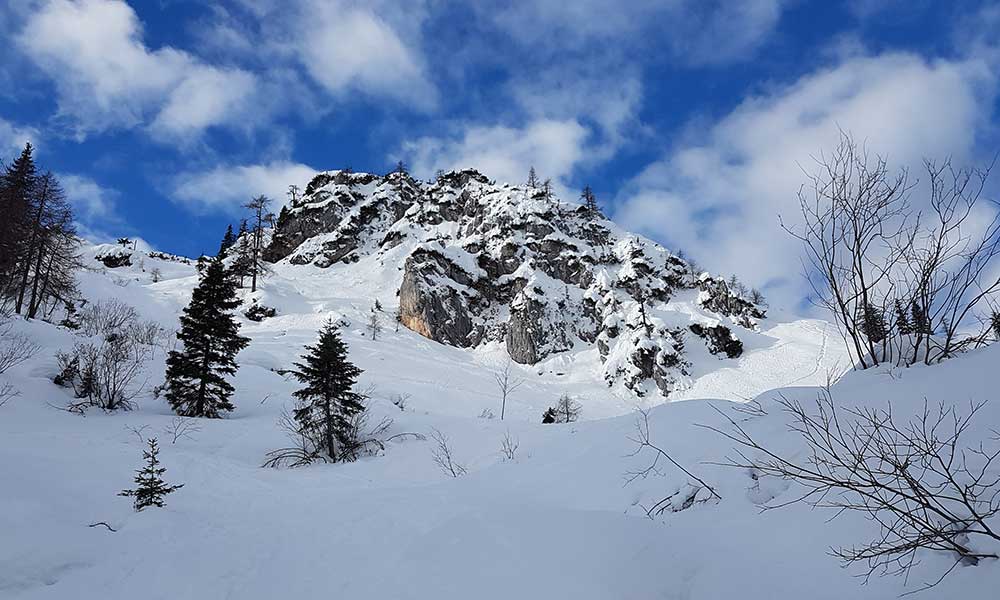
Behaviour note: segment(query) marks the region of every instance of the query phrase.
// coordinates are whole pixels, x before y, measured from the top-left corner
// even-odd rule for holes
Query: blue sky
[[[94,237],[138,235],[163,250],[190,255],[214,251],[227,222],[238,220],[240,204],[253,194],[266,193],[281,201],[289,183],[304,185],[313,171],[345,167],[384,173],[400,158],[426,178],[439,168],[475,166],[497,180],[523,181],[530,164],[568,196],[590,183],[608,212],[625,225],[689,253],[714,270],[736,273],[789,299],[799,293],[797,247],[776,228],[778,213],[793,219],[801,165],[835,141],[838,127],[847,128],[901,165],[918,163],[921,157],[951,156],[968,165],[982,163],[995,155],[1000,15],[996,2],[857,0],[842,3],[777,0],[713,2],[697,0],[536,0],[464,3],[445,0],[232,0],[214,3],[194,0],[13,0],[0,9],[0,35],[6,52],[0,71],[0,157],[10,158],[27,138],[38,146],[38,161],[61,176],[77,208],[82,230]]]

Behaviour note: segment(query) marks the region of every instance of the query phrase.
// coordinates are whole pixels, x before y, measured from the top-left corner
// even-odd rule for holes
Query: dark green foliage
[[[922,335],[929,335],[933,334],[933,329],[930,323],[930,319],[926,309],[922,308],[915,300],[910,306],[911,318],[910,323],[913,332]]]
[[[910,319],[900,300],[898,298],[894,303],[894,309],[896,321],[896,328],[899,335],[911,335],[914,331]]]
[[[34,162],[32,145],[27,144],[19,157],[0,174],[0,293],[5,301],[13,301],[14,311],[33,319],[51,302],[50,312],[57,304],[69,301],[75,292],[75,272],[80,263],[76,250],[78,245],[71,208],[57,179],[50,171],[40,175]]]
[[[167,359],[166,386],[166,397],[172,408],[181,416],[219,418],[222,411],[230,411],[234,408],[229,399],[234,390],[224,377],[234,375],[237,369],[235,357],[249,343],[249,339],[238,334],[239,326],[232,313],[241,304],[236,296],[235,287],[219,258],[203,259],[199,260],[201,280],[181,318],[181,329],[177,336],[184,349],[171,351]]]
[[[292,415],[298,427],[298,433],[309,440],[316,451],[330,461],[353,460],[356,456],[355,418],[364,412],[363,396],[353,391],[358,376],[363,372],[347,360],[348,350],[333,322],[327,322],[320,333],[318,342],[313,346],[306,346],[307,352],[299,363],[295,363],[294,377],[305,386],[292,394],[300,401]]]
[[[996,338],[1000,341],[1000,312],[993,311],[991,315],[990,321],[991,327]]]
[[[223,238],[220,244],[220,248],[218,254],[220,256],[225,256],[228,250],[236,243],[237,239],[231,224],[226,227],[227,228]]]
[[[864,308],[861,320],[862,332],[868,340],[874,343],[880,342],[886,338],[887,330],[884,312],[880,309],[868,303]]]
[[[542,419],[542,424],[551,424],[556,423],[556,413],[554,407],[549,407],[544,411]]]
[[[149,449],[142,452],[147,464],[143,469],[137,471],[134,480],[137,488],[123,490],[118,496],[134,497],[134,509],[138,512],[149,506],[164,507],[164,496],[183,487],[183,484],[173,485],[168,485],[163,481],[162,476],[166,469],[159,465],[158,454],[159,450],[156,437],[148,440]]]

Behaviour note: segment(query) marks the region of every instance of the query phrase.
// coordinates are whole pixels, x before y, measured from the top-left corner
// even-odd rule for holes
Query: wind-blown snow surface
[[[144,394],[136,411],[80,417],[55,409],[71,399],[50,381],[56,370],[54,350],[72,346],[73,333],[41,322],[14,324],[44,346],[38,357],[13,370],[11,380],[23,393],[0,409],[0,598],[337,598],[746,598],[888,598],[935,579],[954,563],[948,555],[925,554],[906,585],[901,578],[875,578],[866,586],[827,554],[828,547],[862,542],[875,534],[872,524],[850,514],[828,524],[831,514],[801,505],[760,513],[758,502],[789,499],[796,490],[786,482],[751,479],[746,472],[705,464],[723,460],[732,444],[696,424],[723,425],[712,405],[730,412],[729,401],[758,396],[770,413],[742,423],[754,434],[785,453],[802,451],[772,401],[775,389],[808,400],[829,371],[847,366],[834,334],[820,321],[771,318],[738,360],[717,360],[718,370],[698,374],[683,401],[657,406],[649,413],[654,441],[718,489],[723,498],[649,521],[642,507],[689,486],[689,477],[665,464],[660,473],[625,485],[626,473],[646,467],[651,456],[632,456],[635,399],[613,395],[600,378],[597,356],[574,351],[517,371],[526,381],[509,402],[506,420],[477,418],[485,407],[500,412],[490,368],[503,351],[467,351],[436,344],[389,323],[380,340],[367,340],[364,320],[373,299],[395,289],[376,273],[286,268],[268,278],[257,297],[280,314],[259,324],[243,321],[252,343],[239,357],[234,413],[223,420],[198,420],[201,430],[172,444],[163,430],[173,418],[165,402]],[[431,460],[432,442],[409,439],[390,444],[384,455],[351,463],[282,470],[260,468],[266,452],[287,444],[275,422],[296,386],[274,371],[288,367],[330,315],[352,321],[345,334],[353,358],[364,370],[362,385],[374,385],[372,412],[395,419],[392,432],[444,432],[468,474],[456,479],[445,476]],[[851,405],[893,402],[896,412],[919,408],[923,398],[958,402],[991,399],[1000,348],[989,348],[932,368],[848,375],[835,388],[840,401]],[[115,296],[135,306],[146,317],[173,328],[196,280],[193,266],[146,257],[127,268],[83,273],[82,293],[92,300]],[[160,438],[167,481],[185,486],[167,498],[167,508],[134,513],[128,498],[117,497],[141,463],[142,442],[129,428]],[[959,568],[924,598],[991,598],[1000,584],[997,564]],[[587,421],[566,425],[539,425],[540,412],[564,392],[579,396]],[[515,461],[502,460],[499,444],[506,433],[519,441]],[[995,402],[981,413],[979,435],[1000,421]],[[158,354],[149,371],[149,386],[161,383],[163,355]],[[397,392],[413,394],[403,411],[386,400]],[[97,521],[107,521],[117,532],[86,526]],[[164,281],[151,283],[151,269],[160,268]]]

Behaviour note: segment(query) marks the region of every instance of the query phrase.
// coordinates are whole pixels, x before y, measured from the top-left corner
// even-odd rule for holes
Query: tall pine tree
[[[234,407],[229,399],[234,389],[224,377],[235,374],[238,367],[234,357],[249,343],[249,339],[238,334],[239,326],[232,313],[239,305],[234,284],[225,270],[220,258],[204,259],[199,260],[201,280],[181,318],[181,329],[177,337],[183,344],[183,349],[171,351],[167,359],[166,384],[166,397],[172,408],[181,416],[219,418],[222,411],[231,411]]]
[[[6,168],[0,177],[0,253],[0,292],[6,297],[12,297],[17,291],[16,281],[20,266],[26,258],[30,228],[32,200],[38,181],[37,169],[33,157],[33,146],[28,142],[18,158]]]
[[[303,362],[295,363],[296,370],[293,375],[304,387],[293,394],[300,402],[292,414],[299,428],[299,433],[310,440],[316,452],[333,462],[340,460],[354,460],[356,451],[352,418],[364,411],[363,396],[352,390],[362,370],[347,360],[347,348],[342,340],[336,327],[332,321],[326,323],[315,346],[306,346],[307,354],[302,357]]]

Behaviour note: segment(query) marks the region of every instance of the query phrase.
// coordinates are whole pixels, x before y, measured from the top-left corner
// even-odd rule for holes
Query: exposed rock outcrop
[[[265,258],[324,267],[391,255],[402,264],[398,319],[405,327],[436,341],[458,347],[472,347],[491,342],[502,343],[514,361],[529,365],[578,346],[597,346],[609,385],[621,384],[641,395],[652,391],[667,395],[682,385],[690,367],[684,353],[685,337],[693,333],[714,353],[733,357],[740,342],[728,327],[717,324],[724,319],[750,329],[765,313],[722,279],[695,272],[686,261],[649,240],[621,230],[597,211],[563,202],[535,188],[495,184],[479,172],[470,169],[445,173],[428,183],[395,172],[385,176],[339,171],[318,174],[306,187],[304,195],[281,214]],[[674,311],[669,304],[678,294],[686,294],[707,313],[696,327],[688,328],[694,316]]]

